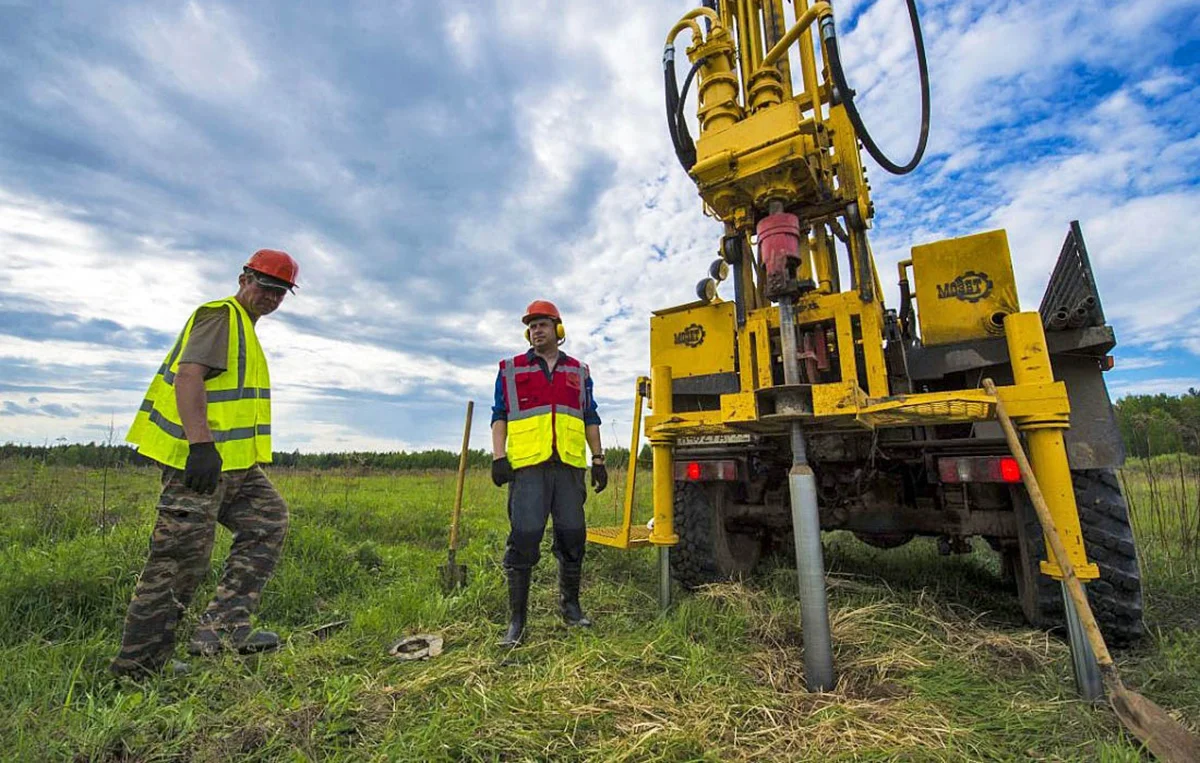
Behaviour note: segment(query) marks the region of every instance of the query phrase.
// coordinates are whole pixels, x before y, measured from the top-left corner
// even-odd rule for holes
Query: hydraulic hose
[[[924,45],[915,0],[906,0],[917,54],[921,94],[921,123],[917,147],[911,159],[905,165],[899,165],[889,159],[874,141],[866,128],[853,100],[855,93],[848,85],[838,47],[833,17],[827,16],[821,20],[821,34],[829,60],[831,74],[848,116],[864,147],[873,159],[888,172],[897,175],[907,174],[917,167],[921,160],[927,145],[930,117],[930,96],[928,70]]]
[[[664,78],[668,128],[676,155],[686,172],[696,163],[696,152],[694,142],[689,132],[683,111],[690,86],[698,71],[707,59],[703,58],[697,60],[692,66],[684,80],[682,91],[678,90],[674,65],[674,46],[668,46],[664,53]]]

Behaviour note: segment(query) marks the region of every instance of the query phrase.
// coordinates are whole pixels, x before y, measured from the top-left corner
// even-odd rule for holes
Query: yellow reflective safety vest
[[[205,381],[208,423],[225,471],[249,468],[260,463],[270,463],[272,459],[271,437],[270,384],[267,363],[249,315],[234,297],[204,304],[190,316],[182,332],[153,379],[126,438],[141,454],[162,464],[179,469],[185,468],[189,447],[176,403],[174,382],[182,352],[188,341],[199,309],[223,307],[229,311],[229,336],[226,370]]]
[[[556,451],[562,462],[581,469],[587,467],[584,413],[588,403],[587,392],[588,367],[563,353],[549,379],[530,351],[500,363],[507,414],[506,454],[514,470],[548,461]]]

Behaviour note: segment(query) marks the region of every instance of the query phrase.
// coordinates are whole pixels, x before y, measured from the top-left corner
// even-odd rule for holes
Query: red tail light
[[[938,458],[939,477],[942,482],[951,484],[975,482],[984,483],[1016,483],[1021,481],[1019,465],[1012,456],[993,456],[989,457],[960,457]]]
[[[680,481],[737,481],[737,462],[733,460],[715,460],[713,461],[691,461],[675,463],[675,480]]]
[[[1016,459],[1012,457],[1004,457],[1000,459],[1000,469],[1001,481],[1011,483],[1020,482],[1022,478],[1021,475],[1019,465]]]

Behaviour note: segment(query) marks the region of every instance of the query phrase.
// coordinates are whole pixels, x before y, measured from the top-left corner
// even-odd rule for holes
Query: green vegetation
[[[1186,393],[1176,396],[1163,394],[1151,395],[1131,395],[1123,398],[1114,405],[1114,410],[1128,454],[1143,458],[1155,455],[1181,452],[1200,453],[1200,390],[1191,387]]]
[[[657,612],[654,553],[589,548],[583,603],[599,623],[592,632],[568,631],[557,622],[549,542],[534,582],[531,642],[508,655],[494,645],[507,612],[500,562],[505,530],[504,499],[481,468],[468,472],[462,561],[470,566],[470,586],[449,598],[437,586],[455,480],[451,471],[273,470],[272,477],[292,506],[293,522],[282,564],[264,596],[259,621],[284,635],[287,647],[272,655],[194,661],[191,675],[136,683],[112,681],[105,672],[146,547],[158,485],[156,471],[139,467],[100,469],[48,465],[41,459],[0,460],[0,550],[0,758],[7,760],[747,760],[996,760],[1029,759],[1132,761],[1143,759],[1110,712],[1075,700],[1066,645],[1025,625],[985,543],[967,556],[938,557],[932,543],[918,541],[891,552],[873,550],[842,534],[829,535],[827,546],[838,689],[824,696],[805,693],[794,572],[780,559],[746,585],[724,585],[683,597],[666,616]],[[1142,541],[1150,636],[1140,648],[1117,655],[1128,683],[1194,724],[1200,720],[1200,621],[1197,614],[1198,565],[1184,553],[1184,523],[1154,522],[1152,491],[1164,508],[1170,499],[1164,462],[1151,478],[1142,464],[1126,470]],[[445,636],[446,654],[428,663],[396,663],[384,653],[395,638],[425,631]],[[592,523],[614,522],[620,489],[589,501]],[[230,538],[221,531],[211,574],[189,618],[211,593]],[[350,623],[322,640],[310,634],[317,626],[344,618]]]
[[[323,453],[273,452],[273,466],[280,467],[315,469],[369,469],[398,471],[413,470],[457,469],[460,453],[437,449],[415,452],[343,452]],[[37,446],[8,443],[0,444],[0,460],[15,459],[37,460],[46,465],[106,467],[121,465],[149,466],[153,463],[141,457],[132,446],[90,442]],[[607,463],[613,468],[625,468],[628,463],[628,448],[606,447]],[[491,453],[480,449],[468,451],[468,465],[475,467],[490,466]],[[649,463],[649,446],[645,445],[639,457]]]

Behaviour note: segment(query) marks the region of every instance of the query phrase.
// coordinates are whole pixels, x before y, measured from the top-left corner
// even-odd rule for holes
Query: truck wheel
[[[1100,578],[1085,585],[1089,601],[1106,642],[1111,646],[1124,646],[1136,642],[1144,633],[1140,571],[1126,503],[1115,475],[1110,469],[1072,471],[1074,488],[1087,555],[1100,568]],[[1021,607],[1028,622],[1036,627],[1058,630],[1065,628],[1063,601],[1060,583],[1039,573],[1039,561],[1046,558],[1044,539],[1034,509],[1022,491],[1015,507],[1018,517],[1019,548],[1011,550],[1007,562],[1014,570]]]
[[[741,578],[751,574],[762,555],[763,541],[762,533],[738,532],[726,528],[726,507],[730,489],[723,483],[675,482],[674,526],[680,542],[670,549],[669,556],[673,578],[688,590],[705,584]]]

